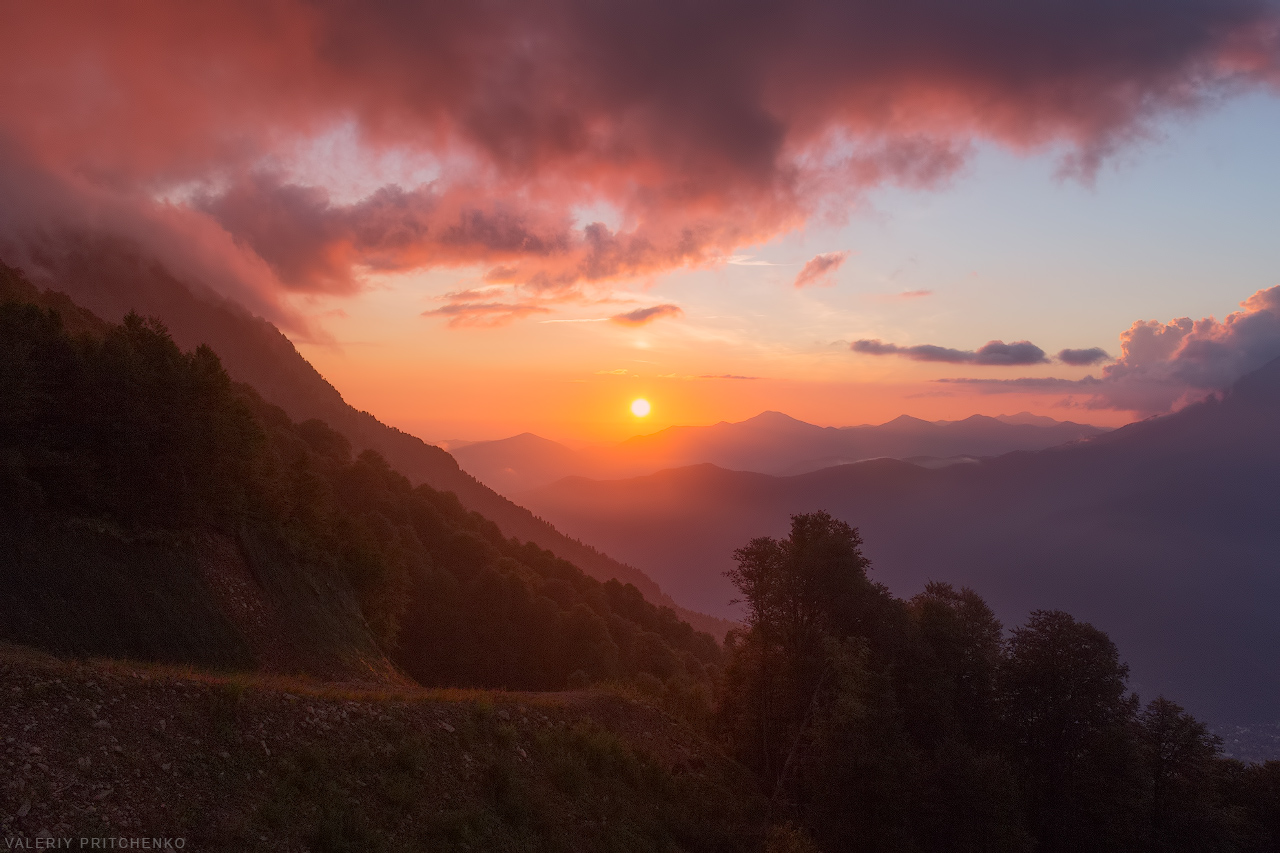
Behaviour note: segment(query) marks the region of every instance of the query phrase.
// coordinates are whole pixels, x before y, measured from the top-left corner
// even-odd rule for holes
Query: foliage
[[[1201,723],[1162,697],[1142,707],[1126,687],[1128,671],[1107,635],[1063,612],[1039,611],[1008,635],[977,593],[934,582],[910,601],[897,600],[870,579],[858,531],[822,512],[795,516],[787,540],[756,539],[737,551],[733,578],[750,614],[745,630],[731,637],[717,719],[728,746],[772,790],[779,848],[816,843],[819,849],[859,851],[1275,851],[1280,765],[1244,767],[1220,757],[1219,743]]]
[[[314,621],[337,618],[344,597],[353,600],[374,638],[403,669],[424,684],[562,690],[576,672],[579,683],[648,675],[707,709],[720,652],[711,636],[697,633],[667,608],[654,607],[633,586],[598,582],[545,549],[505,538],[495,524],[464,508],[453,494],[413,485],[372,451],[355,454],[347,439],[319,420],[296,424],[249,388],[233,384],[208,346],[184,354],[159,322],[129,315],[122,325],[74,336],[64,329],[58,312],[11,300],[0,307],[0,540],[21,552],[24,543],[68,539],[52,531],[87,525],[109,538],[130,543],[166,536],[176,554],[201,530],[234,537],[263,587],[275,585],[290,608],[311,593],[322,596]],[[22,558],[28,592],[70,579],[74,587],[100,575],[122,589],[136,591],[123,566],[112,564],[107,571],[30,554]],[[135,641],[125,649],[144,656],[181,659],[182,650],[156,655],[152,647]],[[216,617],[184,606],[198,622]],[[242,649],[223,657],[229,663],[244,659]],[[286,589],[285,576],[300,579]]]

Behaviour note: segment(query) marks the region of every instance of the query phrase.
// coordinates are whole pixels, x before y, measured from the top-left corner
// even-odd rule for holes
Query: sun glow
[[[634,400],[631,404],[630,409],[633,415],[637,417],[645,417],[650,413],[651,409],[650,403],[646,400],[642,398]]]

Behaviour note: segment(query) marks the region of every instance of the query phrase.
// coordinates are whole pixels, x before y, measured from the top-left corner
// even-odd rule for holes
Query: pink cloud
[[[452,327],[478,326],[485,327],[499,326],[530,315],[550,313],[550,309],[536,304],[524,303],[474,302],[448,304],[439,308],[422,312],[423,317],[444,317],[448,319],[448,325]]]
[[[1020,149],[1063,145],[1072,152],[1066,166],[1084,174],[1166,112],[1193,109],[1227,91],[1276,83],[1276,10],[1264,0],[1183,0],[1171,15],[1164,0],[1035,5],[1002,2],[959,6],[947,0],[766,2],[745,8],[723,2],[618,4],[541,0],[515,4],[413,4],[379,0],[356,5],[298,0],[216,0],[192,5],[146,0],[122,6],[51,1],[16,5],[6,13],[6,50],[0,54],[0,136],[8,155],[0,169],[62,181],[76,216],[58,216],[34,194],[8,198],[11,245],[74,230],[109,232],[208,271],[217,288],[272,304],[281,291],[354,292],[364,271],[476,266],[545,295],[707,263],[839,211],[868,188],[886,184],[934,187],[960,170],[977,138]],[[387,155],[432,162],[431,179],[414,184],[389,183],[357,200],[332,201],[325,175],[294,174],[298,150],[340,127],[349,129],[367,160]],[[609,204],[624,225],[574,224],[582,204]],[[839,265],[831,256],[818,256],[796,282],[814,284]]]
[[[1233,312],[1221,321],[1211,317],[1199,319],[1180,318],[1164,323],[1154,320],[1138,321],[1120,335],[1121,355],[1102,369],[1101,376],[1088,376],[1079,380],[1037,377],[1002,380],[972,379],[941,379],[988,393],[1024,392],[1062,394],[1087,393],[1087,407],[1131,411],[1146,415],[1164,413],[1211,393],[1229,388],[1239,378],[1280,356],[1280,285],[1258,291],[1241,303],[1241,311]],[[1064,352],[1102,352],[1089,350]]]
[[[831,284],[829,276],[841,267],[851,252],[846,251],[836,251],[817,255],[804,265],[794,282],[794,286],[798,288],[812,285]]]
[[[638,326],[645,325],[663,317],[678,317],[683,316],[684,312],[679,306],[672,304],[661,304],[644,308],[639,308],[628,312],[617,314],[610,318],[615,323],[628,326]]]

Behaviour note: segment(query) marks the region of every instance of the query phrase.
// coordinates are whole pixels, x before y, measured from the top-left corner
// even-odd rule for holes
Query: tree
[[[1010,749],[1021,772],[1029,809],[1029,825],[1043,850],[1106,850],[1124,846],[1119,836],[1133,827],[1134,758],[1129,728],[1136,709],[1136,697],[1127,696],[1128,667],[1121,663],[1115,645],[1104,632],[1061,611],[1034,611],[1025,625],[1013,630],[999,678],[1000,698]]]
[[[1202,850],[1210,840],[1221,842],[1229,836],[1231,820],[1221,807],[1216,782],[1221,739],[1211,734],[1205,725],[1164,697],[1158,697],[1146,706],[1137,718],[1142,743],[1148,808],[1148,849],[1160,851]]]
[[[730,678],[732,688],[748,693],[753,699],[738,710],[753,708],[754,735],[744,739],[757,743],[750,760],[771,784],[775,782],[821,689],[827,661],[827,640],[848,636],[855,627],[860,602],[872,590],[866,574],[871,562],[861,553],[862,540],[856,529],[824,512],[792,516],[791,534],[784,541],[761,536],[734,552],[737,567],[726,573],[738,589],[747,608],[746,633],[737,646],[738,669]],[[745,733],[739,730],[739,743],[743,743]]]

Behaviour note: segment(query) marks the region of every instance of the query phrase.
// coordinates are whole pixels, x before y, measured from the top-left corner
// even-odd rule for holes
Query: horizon
[[[590,447],[609,447],[638,438],[649,437],[673,428],[702,428],[723,425],[738,425],[771,414],[781,415],[795,421],[819,428],[848,429],[881,427],[905,417],[937,425],[955,423],[976,418],[987,418],[999,420],[1027,415],[1034,417],[1045,417],[1025,410],[1017,412],[1002,412],[995,414],[975,413],[964,418],[927,420],[904,414],[882,422],[850,424],[816,424],[777,410],[765,410],[738,421],[721,420],[714,423],[702,424],[670,424],[644,432],[637,432],[618,441],[593,442],[570,438],[563,439],[541,434],[527,430],[516,433],[477,439],[457,437],[432,439],[422,435],[416,435],[430,444],[434,444],[448,450],[468,444],[492,443],[529,435],[538,438],[559,443],[574,449],[584,449]],[[1073,423],[1083,426],[1103,426],[1099,424],[1065,418],[1053,420],[1057,423]],[[1103,427],[1109,430],[1135,421],[1126,421],[1114,427]]]

